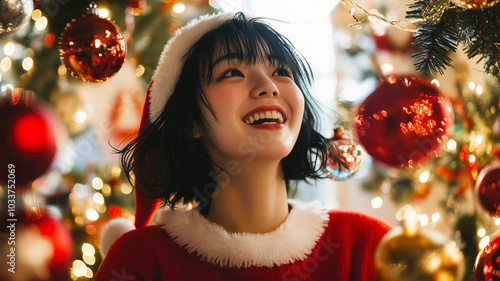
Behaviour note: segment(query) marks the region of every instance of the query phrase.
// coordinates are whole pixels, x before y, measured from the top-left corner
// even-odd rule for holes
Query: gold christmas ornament
[[[500,2],[500,0],[451,0],[452,3],[462,8],[469,9],[482,9],[491,7]]]
[[[375,255],[375,264],[377,275],[379,281],[422,281],[445,280],[449,281],[462,280],[464,273],[464,266],[463,255],[456,243],[445,236],[436,230],[428,228],[421,228],[416,213],[408,218],[406,210],[402,226],[394,228],[385,235],[378,246]]]

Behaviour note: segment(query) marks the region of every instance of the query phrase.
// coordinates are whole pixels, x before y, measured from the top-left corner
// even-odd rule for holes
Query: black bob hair
[[[210,84],[212,77],[212,66],[216,59],[222,55],[232,53],[237,61],[243,61],[250,64],[263,59],[275,64],[285,66],[291,70],[295,82],[302,92],[305,100],[305,110],[298,138],[292,152],[281,160],[284,177],[288,187],[291,180],[319,179],[324,177],[323,169],[327,165],[327,153],[337,153],[328,140],[317,131],[318,114],[313,110],[316,105],[309,92],[313,77],[311,69],[308,63],[285,37],[257,18],[247,19],[243,13],[237,13],[234,17],[225,22],[217,28],[206,33],[187,52],[180,77],[172,95],[157,119],[151,123],[149,127],[120,150],[122,166],[130,182],[134,184],[129,172],[134,172],[136,182],[142,187],[138,190],[148,197],[161,198],[163,202],[172,208],[178,203],[195,203],[203,214],[207,212],[220,175],[214,173],[213,168],[215,164],[197,138],[193,138],[193,124],[205,124],[200,108],[204,106],[215,116],[202,90],[204,86]],[[341,164],[338,155],[334,160]],[[229,171],[226,176],[231,176]]]

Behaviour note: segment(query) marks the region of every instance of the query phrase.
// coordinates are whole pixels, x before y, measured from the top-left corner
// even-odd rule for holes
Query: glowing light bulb
[[[482,238],[479,244],[479,248],[482,250],[483,249],[487,246],[490,241],[490,237],[489,236],[485,236],[487,237]]]
[[[456,149],[457,145],[456,141],[452,139],[451,139],[447,142],[447,146],[448,150],[452,151]]]
[[[44,16],[42,16],[38,18],[35,23],[35,28],[40,31],[44,30],[47,27],[48,23],[48,19]]]
[[[377,196],[378,197],[374,197],[371,201],[371,206],[376,209],[380,208],[383,204],[383,200],[382,198]]]
[[[420,215],[420,218],[419,218],[421,226],[426,226],[428,224],[429,220],[428,216],[425,214]]]
[[[24,70],[29,71],[33,66],[33,59],[30,57],[26,57],[22,62],[22,66]]]
[[[96,221],[99,217],[99,215],[97,211],[93,209],[88,209],[86,212],[86,216],[89,220],[94,221]]]
[[[4,54],[8,56],[12,55],[13,53],[14,55],[15,48],[15,44],[11,42],[10,42],[6,44],[5,43],[4,50]]]
[[[437,212],[436,212],[431,216],[431,220],[434,222],[437,222],[439,220],[440,216],[441,215]]]
[[[483,228],[482,228],[478,230],[477,233],[478,237],[484,237],[486,234],[486,230]]]
[[[430,177],[430,173],[427,171],[423,171],[420,175],[419,177],[419,181],[422,183],[426,183],[429,179]]]
[[[76,123],[79,123],[80,124],[85,122],[87,116],[85,112],[86,111],[81,110],[77,110],[77,112],[75,114],[75,119]]]
[[[475,86],[475,83],[472,81],[470,81],[468,85],[470,90],[474,90]]]
[[[178,3],[173,6],[173,10],[174,12],[179,14],[185,11],[185,5],[181,3]]]
[[[481,95],[483,92],[484,91],[482,86],[480,85],[479,84],[476,88],[476,93],[479,95]]]
[[[92,183],[92,187],[96,189],[97,190],[98,190],[102,189],[103,185],[103,181],[99,177],[95,177],[94,179],[93,177]]]
[[[436,87],[440,87],[440,83],[439,80],[435,79],[434,78],[431,82],[431,84],[437,85],[436,86]]]

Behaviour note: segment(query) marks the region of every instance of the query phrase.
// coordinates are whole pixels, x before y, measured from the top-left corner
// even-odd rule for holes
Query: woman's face
[[[251,161],[255,159],[273,159],[280,160],[290,153],[296,142],[300,129],[304,112],[304,96],[294,81],[291,71],[285,67],[272,64],[267,61],[257,61],[253,64],[232,59],[230,54],[219,58],[214,64],[212,82],[204,88],[204,93],[215,114],[216,118],[205,107],[201,106],[206,122],[203,126],[200,139],[211,157],[217,163],[222,164],[230,159]]]

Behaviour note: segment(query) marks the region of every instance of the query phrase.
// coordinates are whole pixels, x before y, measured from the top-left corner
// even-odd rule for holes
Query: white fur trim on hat
[[[136,228],[129,220],[122,218],[113,219],[104,227],[100,237],[100,246],[101,256],[104,258],[106,254],[114,242],[122,235]]]
[[[150,95],[150,112],[149,119],[152,123],[158,117],[174,90],[180,76],[184,63],[186,54],[195,43],[207,32],[216,28],[228,20],[234,17],[235,13],[220,13],[212,15],[206,15],[192,21],[177,30],[175,34],[166,44],[161,55],[158,65],[152,78],[152,83]]]
[[[329,220],[328,209],[322,208],[319,202],[303,203],[296,201],[289,201],[292,208],[286,220],[276,229],[270,232],[262,234],[246,233],[229,233],[220,226],[209,221],[195,209],[187,211],[180,209],[173,211],[166,209],[160,211],[158,223],[173,239],[178,244],[186,248],[189,253],[194,252],[203,260],[216,265],[234,267],[267,266],[267,267],[278,266],[296,261],[305,259],[311,253],[324,232]]]

